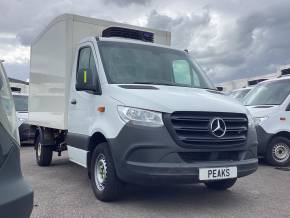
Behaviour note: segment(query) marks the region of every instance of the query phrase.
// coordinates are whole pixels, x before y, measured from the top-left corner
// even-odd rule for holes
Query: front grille
[[[190,112],[182,111],[180,112],[175,112],[171,114],[164,114],[164,122],[169,131],[176,142],[180,146],[196,148],[223,148],[244,146],[246,144],[248,127],[248,122],[246,114],[236,113],[230,113],[208,112]],[[210,127],[211,121],[215,118],[221,118],[225,122],[226,126],[226,133],[220,138],[213,135]]]
[[[201,161],[239,161],[241,157],[241,155],[240,154],[245,151],[216,151],[214,152],[182,152],[178,153],[179,157],[184,161],[188,163],[191,163]]]

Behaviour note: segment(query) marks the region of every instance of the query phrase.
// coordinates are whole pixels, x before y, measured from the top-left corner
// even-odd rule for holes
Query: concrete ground
[[[51,166],[41,168],[36,165],[34,151],[32,147],[21,147],[21,157],[22,169],[25,179],[30,183],[34,190],[34,208],[32,213],[32,217],[72,218],[77,217],[116,217],[120,218],[125,217],[148,217],[152,218],[159,217],[290,217],[290,168],[278,169],[265,165],[261,165],[256,173],[245,178],[240,179],[234,187],[228,191],[222,192],[207,190],[203,184],[180,186],[146,187],[132,186],[127,186],[122,200],[112,203],[103,203],[97,200],[94,195],[85,169],[75,164],[68,161],[67,154],[63,153],[63,157],[58,157],[54,154],[53,162]]]

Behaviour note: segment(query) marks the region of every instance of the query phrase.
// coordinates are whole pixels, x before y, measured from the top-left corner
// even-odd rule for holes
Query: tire
[[[106,143],[102,143],[97,146],[93,152],[91,162],[91,184],[95,195],[97,199],[104,202],[108,202],[117,200],[121,195],[122,190],[124,185],[117,177],[115,169],[113,160],[109,149],[109,145]]]
[[[237,179],[236,178],[234,179],[230,179],[214,181],[206,182],[205,184],[208,189],[218,190],[219,191],[226,190],[230,188],[236,183]]]
[[[52,160],[53,152],[51,148],[47,146],[42,146],[42,138],[40,134],[39,134],[35,142],[35,147],[36,161],[39,166],[48,166],[50,165]]]
[[[272,139],[267,148],[266,155],[266,160],[270,165],[277,166],[284,166],[289,164],[290,160],[290,140],[284,137],[279,136]]]

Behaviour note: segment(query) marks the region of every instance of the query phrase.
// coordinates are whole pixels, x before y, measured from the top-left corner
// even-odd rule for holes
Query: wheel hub
[[[96,162],[95,163],[95,180],[97,188],[101,191],[105,188],[105,184],[107,176],[107,164],[105,158],[103,154],[100,154],[98,157]]]
[[[288,146],[284,143],[278,143],[280,144],[276,144],[273,148],[272,152],[273,154],[273,158],[278,162],[283,162],[289,159],[290,155],[290,150]]]

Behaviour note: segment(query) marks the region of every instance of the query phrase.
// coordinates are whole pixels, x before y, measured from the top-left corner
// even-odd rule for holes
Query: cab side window
[[[191,76],[190,67],[187,61],[183,60],[176,60],[174,61],[173,62],[173,66],[172,64],[173,69],[174,79],[176,83],[187,85],[191,85]]]
[[[179,84],[191,86],[195,87],[199,87],[201,86],[200,81],[200,79],[197,73],[190,65],[188,61],[186,60],[174,60],[172,64],[173,75],[174,77],[174,81]]]
[[[78,72],[82,69],[88,69],[90,65],[89,62],[90,64],[91,48],[89,47],[83,47],[85,48],[81,48],[79,52],[78,67],[77,72]]]
[[[76,87],[82,87],[76,90],[80,91],[92,91],[99,92],[100,87],[99,86],[98,74],[95,61],[94,58],[92,49],[89,47],[84,47],[79,50],[78,65],[77,64],[76,81],[77,82]]]

